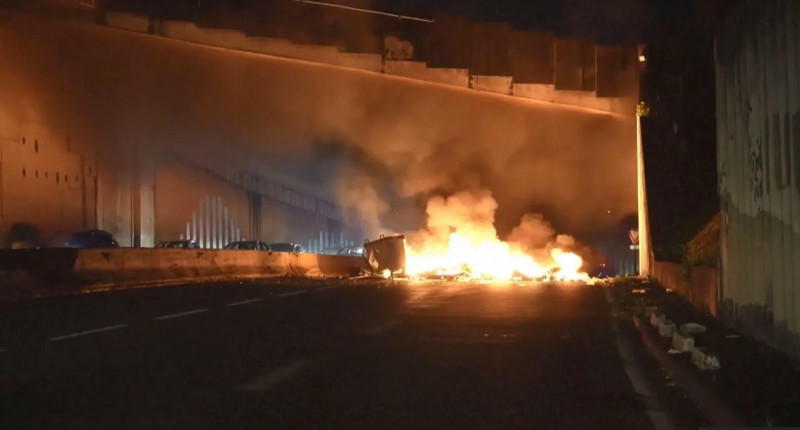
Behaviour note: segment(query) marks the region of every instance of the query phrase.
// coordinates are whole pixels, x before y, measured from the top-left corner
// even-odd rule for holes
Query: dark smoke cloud
[[[380,219],[378,223],[394,229],[393,221],[421,211],[412,203],[433,194],[451,194],[464,189],[489,189],[499,205],[495,222],[504,236],[532,209],[540,209],[558,230],[588,237],[613,225],[619,219],[605,214],[635,213],[635,127],[631,118],[357,71],[207,47],[96,27],[58,24],[18,17],[4,17],[0,29],[0,103],[73,134],[77,146],[123,165],[127,162],[118,154],[176,152],[186,153],[270,175],[280,173],[287,181],[307,175],[287,173],[283,160],[307,157],[320,142],[343,142],[327,171],[342,178],[342,182],[317,185],[297,182],[297,186],[331,199],[340,195],[345,206],[366,207]]]

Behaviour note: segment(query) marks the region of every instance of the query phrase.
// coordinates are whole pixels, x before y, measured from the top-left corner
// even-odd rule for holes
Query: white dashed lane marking
[[[279,294],[278,297],[285,297],[295,295],[302,294],[307,292],[307,290],[303,290],[299,291],[291,292],[289,293]]]
[[[209,310],[204,308],[202,309],[197,309],[189,311],[172,314],[155,317],[154,320],[163,320],[182,317],[200,313],[203,313]]]
[[[226,304],[226,306],[230,307],[243,305],[257,302],[265,300],[262,298],[253,298],[255,299],[243,300],[245,301],[234,302]]]
[[[127,324],[116,325],[110,326],[78,332],[59,336],[49,338],[50,341],[57,341],[88,335],[109,331],[115,330],[127,327]]]
[[[305,360],[300,360],[293,363],[276,369],[270,373],[257,378],[239,387],[238,390],[243,391],[266,391],[271,389],[282,382],[290,380],[305,370],[310,363]]]

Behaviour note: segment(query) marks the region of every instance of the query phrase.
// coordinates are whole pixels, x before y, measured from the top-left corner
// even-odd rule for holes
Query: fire
[[[407,246],[406,255],[406,273],[413,277],[428,275],[439,276],[461,276],[471,279],[511,280],[518,277],[530,279],[540,279],[547,278],[566,281],[585,280],[589,277],[580,271],[583,262],[579,255],[556,248],[551,250],[552,260],[547,264],[541,264],[518,248],[498,239],[478,239],[453,232],[449,238],[448,245],[445,249],[435,246],[429,246],[418,250]]]
[[[522,244],[501,241],[497,236],[493,223],[496,203],[488,192],[456,194],[447,199],[439,197],[432,198],[428,204],[428,229],[409,236],[410,243],[406,248],[406,273],[412,277],[429,276],[448,276],[472,279],[511,280],[517,278],[565,280],[587,280],[588,276],[580,271],[583,262],[580,256],[558,247],[549,246],[541,251],[539,261],[524,250]]]

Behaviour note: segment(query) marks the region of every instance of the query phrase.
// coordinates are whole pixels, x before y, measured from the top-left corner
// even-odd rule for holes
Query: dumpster
[[[372,241],[365,241],[364,245],[367,259],[374,273],[384,273],[388,270],[391,276],[404,273],[406,263],[405,246],[406,243],[404,235],[386,236],[381,235],[379,239]]]

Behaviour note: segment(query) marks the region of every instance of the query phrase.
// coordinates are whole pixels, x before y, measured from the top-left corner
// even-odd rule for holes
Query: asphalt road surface
[[[626,374],[602,286],[515,284],[496,286],[474,284],[361,282],[330,283],[260,282],[145,289],[46,299],[0,306],[0,427],[6,429],[281,429],[286,428],[387,429],[436,428],[519,429],[645,429],[653,427],[644,402]]]

